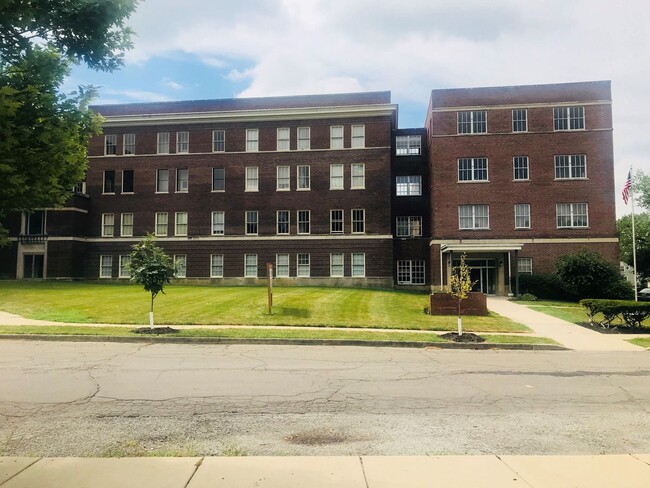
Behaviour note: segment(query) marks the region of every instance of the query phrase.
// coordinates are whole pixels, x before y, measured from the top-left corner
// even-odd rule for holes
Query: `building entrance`
[[[473,283],[472,291],[486,293],[484,294],[492,295],[496,294],[497,278],[497,259],[466,259],[465,262],[470,271],[470,278]],[[454,260],[454,267],[458,267],[460,264],[460,260]]]
[[[44,259],[44,255],[40,254],[25,254],[24,257],[24,269],[23,276],[25,279],[36,278],[43,278]]]

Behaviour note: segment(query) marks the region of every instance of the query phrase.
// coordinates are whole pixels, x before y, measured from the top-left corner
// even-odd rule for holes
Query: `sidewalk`
[[[432,487],[477,488],[530,487],[575,488],[647,488],[650,484],[650,455],[550,456],[430,456],[396,457],[355,456],[345,457],[222,457],[192,458],[0,458],[0,488],[116,488],[242,488],[247,487],[270,488],[427,488]]]
[[[511,301],[504,297],[488,297],[488,309],[498,314],[529,327],[538,335],[551,338],[570,349],[582,351],[644,351],[645,349],[625,341],[631,337],[613,334],[602,334],[563,320],[547,315]]]

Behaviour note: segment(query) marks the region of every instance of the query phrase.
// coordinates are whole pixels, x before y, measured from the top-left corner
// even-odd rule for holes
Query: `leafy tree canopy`
[[[646,213],[635,214],[635,228],[636,242],[637,264],[637,274],[641,280],[645,280],[650,279],[650,214]],[[632,239],[632,230],[631,215],[626,215],[617,220],[617,228],[619,239],[621,261],[633,266]]]
[[[632,189],[634,194],[635,202],[647,210],[650,210],[650,175],[645,174],[642,170],[637,170],[633,176]]]
[[[628,298],[633,295],[631,287],[620,274],[617,266],[607,261],[598,253],[584,249],[573,254],[562,256],[556,261],[557,274],[564,284],[568,292],[578,298]]]
[[[170,283],[175,274],[175,267],[170,257],[159,247],[155,243],[155,239],[153,235],[147,234],[144,239],[133,246],[133,251],[130,255],[129,269],[131,274],[131,281],[143,285],[145,291],[151,292],[152,298],[152,310],[153,308],[153,301],[157,294],[164,291],[164,286]]]

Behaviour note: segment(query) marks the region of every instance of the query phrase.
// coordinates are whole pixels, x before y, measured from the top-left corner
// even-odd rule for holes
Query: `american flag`
[[[622,195],[624,203],[627,205],[629,198],[629,194],[632,182],[632,180],[631,169],[630,169],[622,191]]]

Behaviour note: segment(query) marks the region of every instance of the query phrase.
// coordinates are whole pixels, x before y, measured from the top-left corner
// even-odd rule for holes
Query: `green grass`
[[[627,342],[646,348],[650,348],[650,337],[646,337],[644,338],[639,338],[631,339]]]
[[[268,315],[266,287],[233,287],[176,285],[167,287],[167,294],[157,296],[155,303],[155,319],[157,324],[174,325],[190,324],[201,325],[275,325],[426,330],[455,330],[456,324],[455,317],[441,316],[434,317],[423,314],[423,308],[428,302],[428,294],[405,291],[307,287],[276,287],[273,296],[273,316]],[[136,285],[65,282],[9,282],[0,282],[0,310],[18,314],[27,318],[79,323],[131,324],[140,325],[148,324],[149,295]],[[522,332],[530,330],[504,317],[493,314],[486,317],[463,317],[464,328],[469,332]]]
[[[589,325],[589,320],[585,308],[578,303],[570,302],[552,301],[541,300],[537,301],[517,301],[520,303],[532,309],[569,322],[580,325]],[[618,319],[613,322],[613,325],[618,325],[624,323]],[[602,314],[596,314],[596,320],[602,320]],[[650,326],[650,319],[644,322],[644,326]]]
[[[483,336],[487,343],[494,344],[533,344],[540,345],[538,344],[559,345],[559,343],[550,338],[518,335],[498,335],[485,335]]]

